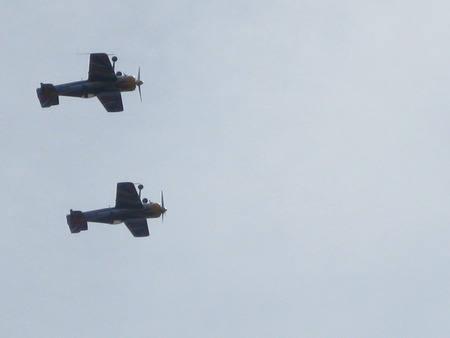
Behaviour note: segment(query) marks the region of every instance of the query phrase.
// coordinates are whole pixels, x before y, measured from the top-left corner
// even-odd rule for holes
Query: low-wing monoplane
[[[153,218],[164,217],[165,211],[163,194],[161,191],[161,204],[149,202],[145,197],[141,203],[141,191],[144,185],[138,184],[139,194],[137,193],[134,182],[122,182],[117,184],[116,199],[116,203],[114,207],[99,209],[85,212],[72,210],[66,217],[71,233],[77,233],[88,229],[87,222],[94,222],[112,224],[118,224],[124,222],[127,227],[135,237],[144,237],[149,236],[149,232],[146,218]]]
[[[90,56],[88,79],[86,80],[57,85],[46,83],[41,83],[41,87],[36,89],[41,106],[44,108],[59,104],[59,96],[66,96],[86,98],[97,96],[100,101],[108,112],[116,112],[123,111],[121,92],[128,91],[134,91],[137,85],[139,92],[142,101],[141,90],[140,86],[144,83],[140,78],[140,69],[139,67],[137,80],[134,76],[129,76],[120,72],[115,73],[115,64],[117,57],[112,58],[113,63],[112,66],[107,54],[103,53],[92,53]]]

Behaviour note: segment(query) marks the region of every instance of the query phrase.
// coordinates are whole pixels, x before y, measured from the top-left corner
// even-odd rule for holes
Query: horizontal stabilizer
[[[66,216],[67,222],[69,226],[71,233],[79,233],[80,231],[84,231],[88,229],[87,223],[86,219],[84,215],[81,211],[75,211],[71,210],[69,215]]]
[[[41,83],[41,88],[37,88],[36,91],[42,108],[43,107],[44,108],[59,104],[59,97],[55,88],[53,84],[45,84]]]

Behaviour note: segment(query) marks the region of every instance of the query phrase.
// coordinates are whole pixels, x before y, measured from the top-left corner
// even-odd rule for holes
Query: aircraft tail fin
[[[59,104],[59,97],[55,88],[53,84],[47,84],[41,83],[41,87],[36,89],[37,95],[39,99],[42,108],[43,107],[44,108]]]
[[[88,229],[87,223],[86,219],[84,215],[81,211],[78,211],[70,210],[70,214],[66,216],[67,222],[69,226],[71,233],[79,233],[80,231],[84,231]]]

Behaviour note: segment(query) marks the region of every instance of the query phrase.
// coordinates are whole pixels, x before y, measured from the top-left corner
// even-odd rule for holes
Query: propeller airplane
[[[137,79],[133,76],[129,76],[120,72],[115,73],[115,62],[118,60],[116,56],[112,57],[112,66],[107,53],[91,53],[90,58],[88,76],[87,80],[73,82],[64,84],[56,85],[48,83],[41,83],[41,87],[36,89],[39,100],[42,108],[46,108],[55,105],[59,105],[59,96],[66,96],[86,98],[97,96],[100,101],[108,112],[117,112],[124,111],[120,92],[133,91],[138,87],[140,97],[142,102],[141,87],[143,82],[140,78],[140,69],[139,67]]]
[[[141,203],[141,190],[144,188],[142,184],[138,184],[139,194],[137,193],[134,182],[121,182],[117,183],[116,198],[116,205],[113,207],[94,210],[85,212],[72,210],[66,217],[71,233],[77,233],[88,229],[87,222],[93,222],[111,224],[118,224],[124,222],[127,227],[135,237],[145,237],[150,235],[146,218],[157,218],[161,216],[164,220],[164,215],[167,210],[164,206],[164,201],[163,192],[161,192],[161,204],[149,202],[145,197]]]

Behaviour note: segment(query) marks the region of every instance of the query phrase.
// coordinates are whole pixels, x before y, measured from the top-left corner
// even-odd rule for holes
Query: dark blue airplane
[[[41,106],[44,108],[59,104],[59,96],[66,96],[86,98],[97,96],[100,101],[108,112],[116,112],[123,111],[123,106],[120,92],[129,91],[134,91],[137,85],[139,92],[142,101],[141,90],[140,86],[144,83],[140,79],[140,67],[138,71],[138,77],[128,76],[118,71],[115,75],[114,68],[117,57],[112,58],[113,64],[112,66],[107,54],[103,53],[94,53],[90,55],[88,80],[73,82],[59,85],[47,84],[41,83],[41,87],[36,89]]]
[[[165,211],[163,194],[161,191],[161,205],[157,203],[153,203],[144,198],[141,203],[140,197],[143,185],[138,185],[139,193],[137,193],[134,182],[122,182],[117,184],[116,199],[116,203],[115,207],[100,209],[86,212],[70,210],[70,213],[66,217],[71,233],[77,233],[88,229],[87,222],[94,222],[112,224],[118,224],[124,222],[127,227],[135,237],[145,237],[150,235],[146,218],[157,218],[161,216],[163,221]]]

